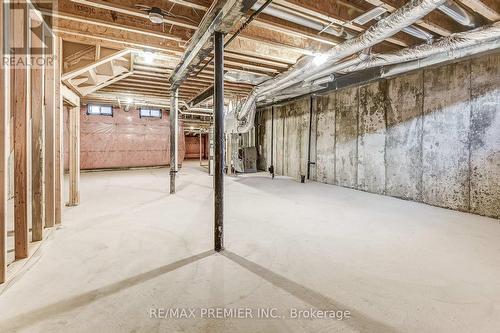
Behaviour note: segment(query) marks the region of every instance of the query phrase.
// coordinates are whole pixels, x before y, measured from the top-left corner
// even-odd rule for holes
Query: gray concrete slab
[[[204,332],[265,332],[419,332],[496,332],[500,324],[500,242],[500,225],[497,220],[335,186],[316,183],[301,184],[292,178],[278,177],[273,181],[264,173],[226,178],[226,252],[219,254],[212,253],[212,178],[194,162],[187,162],[179,173],[177,195],[168,195],[168,169],[89,173],[81,174],[82,205],[64,210],[64,224],[44,244],[35,258],[0,296],[0,329],[1,333],[48,332]],[[271,319],[201,318],[201,308],[252,309],[265,308],[276,309],[282,317]],[[349,310],[352,315],[349,320],[311,319],[292,319],[289,315],[292,308],[299,309]],[[150,318],[150,311],[158,308],[192,308],[197,310],[196,316],[190,319]]]

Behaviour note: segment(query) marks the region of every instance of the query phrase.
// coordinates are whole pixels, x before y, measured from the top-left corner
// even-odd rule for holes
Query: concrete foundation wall
[[[271,165],[270,148],[274,143],[274,165],[277,174],[296,178],[307,174],[307,158],[311,154],[310,179],[322,182],[416,201],[447,208],[500,218],[500,52],[455,63],[413,72],[393,78],[335,91],[322,96],[308,97],[286,104],[274,106],[274,142],[271,142],[271,107],[260,111],[256,120],[259,157],[259,169],[266,170]],[[309,149],[309,127],[311,125],[311,148]],[[310,115],[310,102],[313,107]]]

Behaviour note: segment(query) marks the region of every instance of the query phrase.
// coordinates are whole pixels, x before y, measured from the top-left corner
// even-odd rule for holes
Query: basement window
[[[149,109],[141,108],[140,111],[140,118],[146,117],[147,118],[162,118],[162,113],[160,109]]]
[[[98,105],[93,104],[89,104],[87,110],[87,115],[98,115],[113,116],[113,111],[112,106]]]

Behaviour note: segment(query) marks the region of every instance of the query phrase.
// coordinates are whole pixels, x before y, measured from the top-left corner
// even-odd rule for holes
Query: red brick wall
[[[167,166],[170,161],[170,132],[168,111],[163,111],[162,119],[144,118],[139,118],[139,110],[134,109],[127,112],[118,108],[113,108],[113,116],[86,115],[87,107],[81,106],[81,140],[80,144],[81,154],[81,169],[121,168],[128,167],[161,166]],[[181,163],[184,159],[184,150],[185,144],[184,139],[183,126],[181,121],[179,132],[179,158]],[[65,168],[68,164],[68,117],[67,110],[65,110],[65,127],[64,131],[65,141]]]

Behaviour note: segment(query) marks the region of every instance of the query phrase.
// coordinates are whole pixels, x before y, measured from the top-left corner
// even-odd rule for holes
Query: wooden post
[[[44,90],[44,66],[39,63],[35,60],[32,65],[31,70],[31,104],[32,126],[32,184],[32,242],[41,241],[43,237],[44,217],[44,137],[44,108],[43,104]],[[43,41],[33,33],[31,47],[37,49],[41,49],[43,45]],[[42,22],[31,21],[33,28]],[[34,56],[40,58],[42,54],[34,54]]]
[[[62,38],[56,37],[54,53],[56,57],[55,65],[55,157],[54,161],[55,169],[55,224],[61,224],[62,222],[63,185],[64,169],[63,130],[64,126],[63,119],[63,102],[61,89],[62,61]]]
[[[28,90],[29,72],[24,65],[16,65],[12,72],[12,110],[14,118],[14,210],[14,219],[15,259],[22,259],[28,256],[28,223],[29,216],[28,212],[29,208],[29,175],[28,154],[30,146],[28,143],[29,112],[28,99],[29,101]],[[23,60],[26,65],[28,58],[27,54],[29,42],[29,35],[26,35],[27,30],[25,26],[29,21],[25,11],[21,10],[14,10],[12,13],[11,25],[12,39],[18,43],[22,43],[23,45],[16,44],[16,51],[14,55],[16,62]]]
[[[7,206],[8,192],[7,188],[8,180],[8,148],[10,140],[8,135],[9,121],[10,96],[9,91],[9,70],[4,66],[0,64],[0,284],[6,282],[6,236],[7,214]],[[0,32],[0,51],[3,55],[4,43],[7,44],[8,41],[4,40],[4,25],[7,20],[7,13],[4,13],[4,8],[3,3],[0,6]]]
[[[69,113],[69,199],[68,206],[75,206],[79,205],[80,199],[79,187],[80,175],[80,107],[76,106],[71,109]]]
[[[55,159],[55,124],[57,107],[56,102],[55,90],[56,63],[48,62],[45,71],[45,95],[44,99],[45,107],[45,227],[48,228],[55,226],[55,170],[56,166]],[[55,36],[49,31],[45,36],[46,45],[52,45],[53,53],[55,49]],[[55,53],[54,53],[48,57],[54,57]]]

